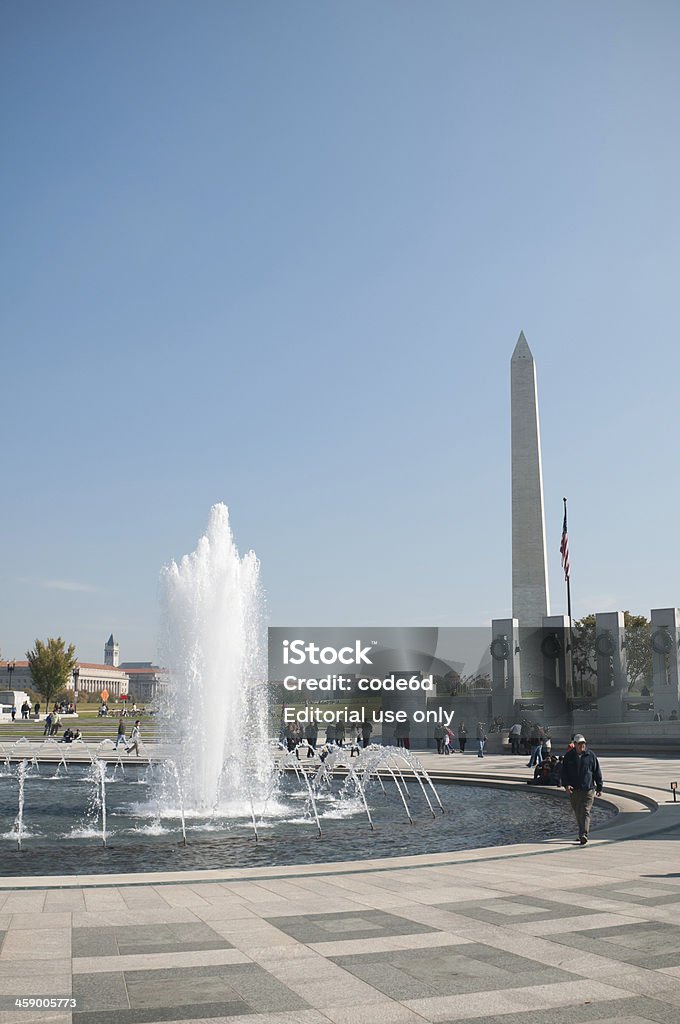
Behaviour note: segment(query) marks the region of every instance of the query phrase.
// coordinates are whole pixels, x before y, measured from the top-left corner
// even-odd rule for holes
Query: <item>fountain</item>
[[[116,870],[126,849],[125,864],[140,871],[296,863],[457,849],[479,843],[481,821],[496,830],[486,843],[516,841],[534,826],[549,836],[553,801],[535,801],[529,793],[511,795],[519,809],[504,820],[498,807],[484,811],[483,802],[497,797],[475,790],[467,804],[475,813],[474,828],[467,823],[462,787],[447,787],[445,799],[455,812],[433,823],[445,806],[417,756],[401,748],[372,745],[358,752],[346,748],[324,749],[314,758],[299,760],[297,751],[275,753],[267,734],[267,699],[263,607],[257,559],[252,551],[241,557],[235,547],[225,505],[215,505],[195,551],[163,569],[161,576],[163,622],[160,653],[169,680],[159,710],[164,750],[171,754],[143,764],[138,759],[124,762],[108,738],[95,746],[55,747],[53,737],[36,746],[24,738],[0,753],[3,769],[0,790],[0,816],[8,820],[17,808],[13,828],[0,839],[14,841],[18,852],[2,857],[6,874]],[[572,827],[568,812],[555,802],[555,834]],[[40,777],[40,760],[58,762],[55,774]],[[107,760],[113,765],[107,781]],[[58,841],[59,857],[52,855]]]
[[[161,580],[163,614],[162,659],[168,673],[168,697],[161,710],[164,735],[169,742],[182,745],[176,768],[186,810],[207,813],[219,802],[240,809],[254,787],[264,793],[269,769],[266,728],[266,669],[264,657],[264,623],[258,561],[253,551],[240,558],[233,541],[226,505],[218,504],[212,508],[206,534],[200,539],[195,551],[163,569]],[[230,757],[236,756],[225,787],[222,767]]]

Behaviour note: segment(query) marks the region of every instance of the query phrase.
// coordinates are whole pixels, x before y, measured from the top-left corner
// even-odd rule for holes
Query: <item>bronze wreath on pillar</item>
[[[674,645],[673,640],[666,628],[660,628],[653,633],[651,639],[651,647],[657,654],[668,655],[673,651]]]
[[[597,654],[603,657],[613,657],[616,651],[616,643],[609,630],[606,632],[601,634],[596,638],[595,647]]]
[[[508,659],[510,652],[510,647],[506,637],[497,636],[490,645],[490,653],[493,659],[497,661],[504,661]]]
[[[541,643],[541,651],[544,657],[555,661],[560,655],[562,650],[562,645],[559,637],[557,633],[546,634]]]

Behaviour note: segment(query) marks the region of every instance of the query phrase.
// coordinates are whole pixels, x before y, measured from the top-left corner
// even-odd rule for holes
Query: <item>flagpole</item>
[[[570,634],[572,627],[571,593],[570,588],[570,570],[568,560],[565,569],[565,575],[567,594],[567,607],[569,622]],[[563,497],[564,509],[564,534],[566,537],[567,511],[567,498]]]
[[[567,594],[568,628],[568,637],[567,650],[569,654],[570,664],[570,684],[571,694],[574,695],[575,691],[574,664],[572,659],[573,645],[573,630],[571,600],[570,577],[570,566],[568,544],[567,511],[567,498],[563,497],[564,509],[564,514],[562,538],[560,549],[562,560],[562,566],[564,570]]]

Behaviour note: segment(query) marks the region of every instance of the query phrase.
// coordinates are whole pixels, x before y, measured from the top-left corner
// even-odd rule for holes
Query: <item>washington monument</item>
[[[512,615],[519,620],[521,626],[542,627],[544,617],[550,614],[549,608],[542,469],[536,373],[534,359],[523,333],[521,332],[511,359],[512,529]]]

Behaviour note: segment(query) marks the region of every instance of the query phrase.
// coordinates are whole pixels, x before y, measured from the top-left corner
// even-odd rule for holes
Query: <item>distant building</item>
[[[105,645],[104,652],[104,664],[113,667],[118,667],[120,662],[120,650],[118,642],[116,642],[112,633]]]
[[[130,699],[145,704],[152,702],[164,693],[167,683],[165,675],[160,667],[150,662],[126,662],[121,665],[121,669],[127,673],[129,680],[129,691]]]
[[[76,667],[78,674],[78,694],[90,693],[99,695],[104,689],[108,692],[110,701],[128,693],[129,679],[127,672],[122,669],[106,665],[79,662]],[[0,684],[4,690],[4,683],[7,682],[7,689],[11,688],[17,690],[26,690],[36,693],[35,688],[27,660],[14,662],[0,662]],[[66,691],[74,691],[74,678],[67,683]],[[12,672],[8,671],[8,664],[14,666]]]

